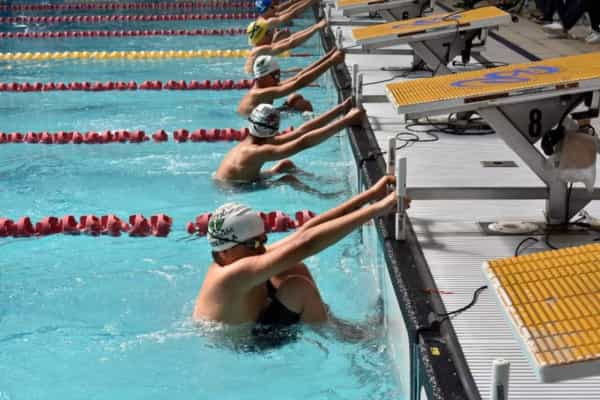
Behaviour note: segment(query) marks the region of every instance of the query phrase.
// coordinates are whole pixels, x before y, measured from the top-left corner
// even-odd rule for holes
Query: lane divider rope
[[[76,51],[54,52],[28,52],[0,53],[0,60],[5,61],[17,60],[30,61],[77,59],[104,60],[111,59],[128,59],[132,60],[139,59],[191,58],[214,58],[218,57],[227,58],[234,58],[247,57],[251,51],[247,49],[227,49],[225,50],[171,50],[149,51]],[[284,57],[290,57],[289,53],[281,55]]]
[[[177,30],[173,29],[135,30],[94,30],[72,31],[16,32],[0,32],[0,39],[51,39],[78,38],[133,37],[164,36],[221,36],[246,35],[246,29],[240,28],[230,28],[226,29],[181,29]]]
[[[159,91],[162,90],[239,90],[251,88],[254,83],[254,80],[243,79],[238,81],[228,80],[205,80],[201,81],[195,80],[188,81],[180,80],[179,81],[171,80],[165,82],[158,80],[151,81],[147,80],[140,83],[133,81],[126,82],[124,81],[88,82],[90,81],[64,83],[65,82],[48,82],[44,83],[38,82],[27,82],[23,83],[13,82],[0,82],[0,92],[37,92],[60,91],[113,91],[117,90],[122,91],[149,90]]]
[[[59,217],[52,216],[46,217],[33,224],[29,216],[23,216],[16,221],[6,218],[0,218],[0,237],[13,237],[17,238],[46,236],[63,233],[73,235],[85,234],[93,236],[105,235],[117,237],[124,233],[131,237],[166,237],[170,234],[173,224],[173,219],[165,214],[157,214],[147,218],[142,214],[130,215],[126,222],[113,214],[99,216],[93,215],[82,215],[78,219],[71,215]],[[266,232],[284,232],[300,227],[316,215],[312,211],[302,210],[295,213],[295,219],[281,211],[261,212],[259,214],[263,220]],[[203,236],[207,234],[210,213],[205,213],[196,217],[194,221],[186,223],[186,230],[190,235]]]
[[[138,22],[171,21],[210,20],[234,20],[255,19],[258,15],[255,13],[237,13],[233,14],[174,14],[152,15],[85,15],[63,16],[27,16],[5,17],[0,17],[0,23],[11,24],[24,24],[37,23],[50,24],[75,22],[92,23],[117,22],[127,21]]]
[[[54,133],[46,132],[28,132],[24,134],[20,132],[14,132],[8,133],[0,132],[0,144],[20,144],[24,143],[33,144],[98,144],[121,143],[143,143],[151,140],[155,143],[169,142],[169,137],[177,143],[194,142],[239,141],[244,140],[249,134],[249,130],[246,126],[240,129],[228,128],[214,128],[208,129],[200,128],[191,132],[186,129],[176,129],[170,136],[163,128],[148,137],[144,130],[119,130],[113,131],[107,130],[102,132],[90,131],[84,133],[77,131],[61,131]],[[292,132],[294,128],[291,126],[280,133]]]
[[[254,9],[254,3],[246,1],[181,1],[177,2],[138,3],[126,2],[122,3],[114,2],[102,2],[55,4],[20,4],[0,5],[0,11],[41,11],[64,10],[129,10],[152,9],[162,10],[167,9],[190,9],[197,8],[202,9],[213,8],[226,9],[224,8],[245,9]]]

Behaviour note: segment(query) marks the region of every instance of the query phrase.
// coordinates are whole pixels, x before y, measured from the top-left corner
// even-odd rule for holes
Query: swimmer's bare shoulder
[[[272,104],[274,96],[273,96],[271,88],[251,88],[241,100],[237,110],[239,114],[245,116],[249,116],[253,109],[258,105],[263,103],[267,103]]]

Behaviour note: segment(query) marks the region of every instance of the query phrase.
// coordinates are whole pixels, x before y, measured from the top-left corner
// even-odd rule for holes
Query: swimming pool
[[[343,134],[293,159],[302,168],[316,176],[301,177],[308,184],[326,193],[343,192],[340,196],[324,199],[283,186],[243,193],[217,189],[210,178],[224,153],[233,145],[228,142],[76,145],[0,144],[0,213],[14,220],[26,214],[36,221],[48,215],[115,214],[123,218],[139,212],[147,216],[164,212],[175,220],[169,238],[90,237],[52,236],[36,239],[0,239],[0,399],[69,398],[201,398],[246,399],[263,398],[358,399],[399,398],[401,391],[392,368],[385,331],[359,343],[347,343],[305,328],[299,341],[279,348],[257,353],[242,340],[218,340],[225,335],[219,327],[196,327],[190,319],[194,301],[211,256],[205,240],[186,241],[185,223],[227,201],[242,201],[262,211],[281,210],[289,214],[305,208],[320,213],[356,191],[355,169]],[[0,93],[1,132],[143,129],[149,134],[159,129],[241,128],[246,122],[234,113],[241,91],[141,91],[133,92],[98,92]],[[49,61],[0,64],[0,81],[60,81],[244,79],[241,58],[214,58],[147,61]],[[376,277],[383,266],[375,246],[362,246],[359,231],[307,262],[326,300],[336,315],[359,323],[374,315],[378,296]],[[145,38],[36,40],[20,39],[0,41],[2,52],[24,51],[190,49],[246,48],[245,36],[201,37],[162,36]],[[320,88],[308,88],[302,92],[314,102],[317,113],[328,109],[338,100],[328,76],[319,80]],[[176,22],[177,28],[237,27],[246,21]],[[127,29],[171,29],[173,23],[129,23]],[[283,68],[305,65],[317,58],[282,58]],[[319,55],[318,41],[313,38],[300,51]],[[281,125],[299,125],[302,117],[288,116]],[[118,24],[95,24],[93,29],[124,29]],[[34,29],[86,29],[68,24]],[[308,16],[297,21],[300,28],[313,21]],[[283,234],[271,234],[272,241]]]

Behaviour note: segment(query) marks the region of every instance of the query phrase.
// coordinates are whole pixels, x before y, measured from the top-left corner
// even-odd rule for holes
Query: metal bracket
[[[559,179],[558,168],[550,163],[546,158],[533,144],[539,140],[543,134],[558,124],[566,113],[583,102],[585,95],[580,94],[540,99],[533,98],[528,101],[499,106],[485,107],[478,109],[479,113],[494,129],[511,149],[522,159],[547,187],[546,206],[545,213],[548,224],[561,224],[567,221],[593,199],[597,197],[597,192],[591,193],[580,190],[573,190],[569,197],[567,191],[567,184]]]

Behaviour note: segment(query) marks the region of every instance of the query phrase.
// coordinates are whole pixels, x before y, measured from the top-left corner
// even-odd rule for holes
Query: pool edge
[[[452,400],[481,399],[481,397],[450,321],[440,324],[432,324],[429,318],[437,313],[442,314],[447,312],[439,295],[435,293],[436,286],[416,236],[408,219],[407,239],[404,243],[393,240],[395,223],[393,216],[378,218],[376,224],[379,239],[382,243],[388,272],[410,337],[410,357],[412,381],[410,385],[410,400],[419,399],[422,386],[429,399]],[[358,169],[357,173],[361,175],[366,186],[370,186],[385,173],[385,161],[366,117],[361,125],[347,128],[350,143]],[[332,76],[341,100],[352,96],[352,80],[346,65],[342,63],[332,68]],[[335,38],[329,27],[321,33],[321,42],[326,52],[335,47]],[[319,5],[313,5],[314,16],[319,14]]]

